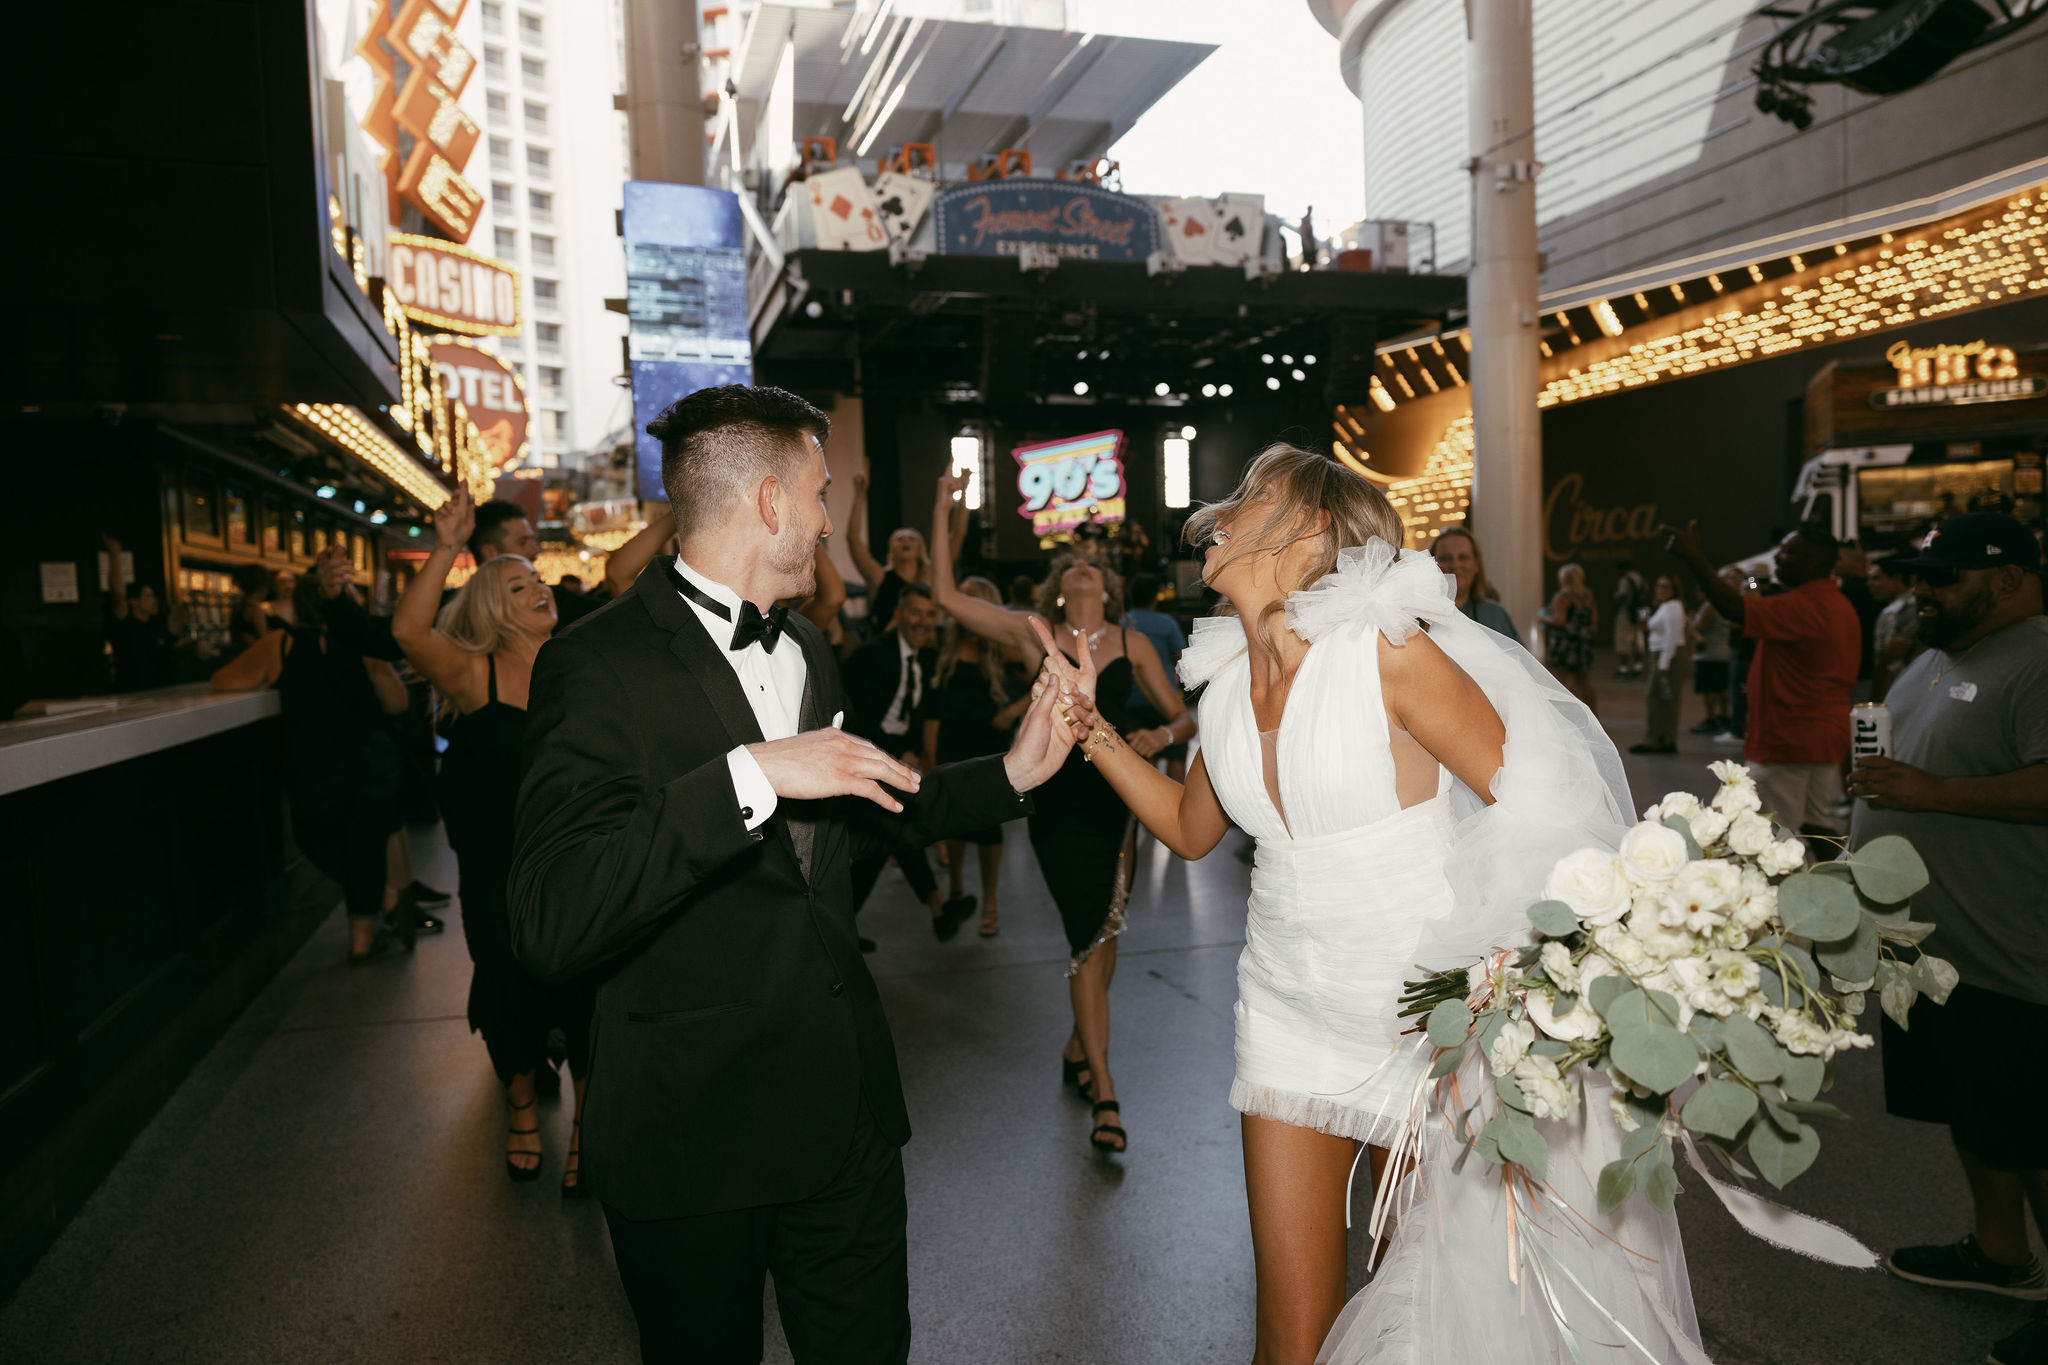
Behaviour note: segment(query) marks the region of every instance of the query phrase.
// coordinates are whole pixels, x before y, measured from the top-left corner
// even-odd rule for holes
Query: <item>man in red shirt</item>
[[[1825,526],[1805,524],[1782,539],[1773,558],[1774,577],[1782,592],[1745,597],[1718,577],[1715,566],[1702,554],[1695,521],[1685,530],[1662,527],[1667,547],[1679,557],[1724,619],[1758,644],[1747,679],[1748,715],[1744,752],[1767,813],[1808,835],[1839,835],[1842,831],[1834,809],[1842,800],[1841,767],[1849,755],[1851,698],[1859,674],[1862,632],[1859,617],[1833,578],[1839,545]]]

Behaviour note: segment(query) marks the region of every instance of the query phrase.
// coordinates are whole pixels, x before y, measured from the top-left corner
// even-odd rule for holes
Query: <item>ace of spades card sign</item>
[[[1223,194],[1213,201],[1215,231],[1210,240],[1210,261],[1216,265],[1236,266],[1261,253],[1265,224],[1263,194]]]
[[[814,174],[805,182],[811,203],[813,226],[819,248],[830,250],[866,251],[886,249],[888,236],[869,190],[858,167],[849,166]]]
[[[922,221],[936,192],[936,185],[929,179],[896,171],[884,171],[877,176],[873,189],[878,214],[893,239],[907,245]]]

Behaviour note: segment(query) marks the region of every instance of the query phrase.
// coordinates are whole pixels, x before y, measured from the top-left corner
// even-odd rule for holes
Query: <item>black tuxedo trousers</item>
[[[854,857],[899,842],[919,845],[1028,813],[996,757],[931,772],[898,816],[860,799],[780,803],[766,823],[749,832],[729,772],[727,752],[763,738],[732,666],[657,564],[629,592],[542,646],[531,684],[509,911],[514,948],[533,973],[555,982],[594,972],[599,980],[583,1126],[582,1179],[613,1213],[643,1234],[617,1241],[628,1291],[648,1279],[624,1263],[666,1236],[717,1262],[753,1266],[756,1310],[762,1265],[826,1285],[831,1253],[775,1263],[752,1248],[759,1221],[708,1218],[740,1211],[790,1211],[820,1199],[844,1201],[849,1172],[866,1171],[879,1188],[901,1180],[900,1162],[862,1162],[861,1154],[900,1147],[910,1133],[890,1032],[854,930],[850,869]],[[794,614],[779,649],[802,648],[808,667],[799,728],[819,728],[847,706],[834,657],[814,625]],[[900,1297],[900,1283],[886,1274],[839,1277],[865,1293]],[[799,1359],[887,1359],[810,1351]],[[872,1234],[848,1240],[871,1252]]]

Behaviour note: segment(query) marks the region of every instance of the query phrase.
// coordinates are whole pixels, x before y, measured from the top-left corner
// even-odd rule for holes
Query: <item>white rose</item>
[[[1798,870],[1804,865],[1807,851],[1803,841],[1795,836],[1771,844],[1758,855],[1758,862],[1762,871],[1771,876],[1783,876]]]
[[[1696,934],[1710,932],[1724,922],[1741,895],[1740,869],[1736,864],[1722,859],[1703,859],[1690,862],[1679,871],[1659,910],[1659,919],[1668,926],[1681,926]]]
[[[1640,887],[1661,887],[1669,883],[1688,860],[1686,842],[1676,831],[1658,824],[1643,822],[1631,828],[1622,840],[1618,856],[1624,872],[1630,882]]]
[[[1545,1057],[1527,1056],[1514,1067],[1513,1076],[1532,1114],[1539,1118],[1562,1119],[1569,1117],[1572,1111],[1571,1094],[1554,1061]]]
[[[1707,807],[1688,815],[1688,825],[1695,842],[1703,848],[1709,847],[1722,837],[1729,827],[1729,817],[1718,811]]]
[[[1645,811],[1644,820],[1659,824],[1664,818],[1674,815],[1689,817],[1705,808],[1701,800],[1690,792],[1674,792],[1666,795],[1662,800]]]
[[[1545,973],[1558,989],[1565,992],[1573,992],[1579,989],[1579,972],[1572,960],[1571,951],[1563,942],[1550,940],[1544,943],[1540,953],[1540,961]]]
[[[1776,1012],[1773,1031],[1778,1039],[1791,1053],[1805,1055],[1825,1055],[1828,1051],[1829,1031],[1799,1010],[1783,1009]]]
[[[1751,935],[1768,926],[1775,917],[1777,909],[1777,891],[1763,871],[1746,867],[1742,873],[1743,898],[1733,912],[1732,922]]]
[[[1612,923],[1623,915],[1629,907],[1630,885],[1620,863],[1613,854],[1604,849],[1588,847],[1567,855],[1554,866],[1545,882],[1542,896],[1566,903],[1584,924],[1595,926]]]
[[[1750,932],[1742,926],[1732,921],[1720,925],[1705,937],[1709,947],[1722,950],[1738,951],[1748,946],[1750,939]]]
[[[1493,1073],[1497,1078],[1511,1073],[1526,1054],[1535,1037],[1535,1029],[1527,1022],[1510,1020],[1501,1027],[1489,1049],[1489,1062]]]
[[[1725,785],[1738,786],[1754,786],[1754,779],[1745,765],[1731,760],[1715,760],[1708,765],[1712,774]]]
[[[1761,808],[1761,799],[1753,784],[1731,784],[1721,788],[1712,801],[1712,806],[1732,819],[1741,814],[1755,812]]]
[[[1774,840],[1774,831],[1770,820],[1755,811],[1739,814],[1730,825],[1728,839],[1730,849],[1737,854],[1747,857],[1758,857]]]
[[[1660,963],[1693,955],[1697,950],[1697,942],[1692,934],[1682,928],[1667,926],[1661,922],[1660,915],[1656,910],[1643,907],[1632,911],[1627,921],[1629,934],[1639,942],[1650,959]]]
[[[1706,962],[1706,984],[1695,992],[1693,1003],[1699,1010],[1719,1016],[1725,1016],[1733,1012],[1741,1002],[1757,990],[1760,978],[1759,966],[1744,953],[1722,949],[1711,952]]]
[[[1555,1001],[1549,994],[1532,989],[1524,999],[1530,1022],[1545,1035],[1558,1041],[1569,1043],[1589,1040],[1599,1035],[1605,1026],[1583,998],[1578,999],[1573,1009],[1560,1015],[1555,1010]]]
[[[1624,973],[1631,973],[1647,966],[1650,960],[1648,952],[1642,942],[1621,925],[1609,925],[1593,930],[1593,940],[1597,949],[1605,958]]]

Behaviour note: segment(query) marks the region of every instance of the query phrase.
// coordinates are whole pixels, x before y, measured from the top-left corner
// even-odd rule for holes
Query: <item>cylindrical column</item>
[[[689,184],[704,183],[705,141],[698,0],[627,0],[625,8],[630,167],[634,179]]]
[[[1486,549],[1490,573],[1517,625],[1528,630],[1546,596],[1541,523],[1541,438],[1539,421],[1538,264],[1535,199],[1532,0],[1468,0],[1468,124],[1472,154],[1473,244],[1468,278],[1475,455],[1471,516]]]

